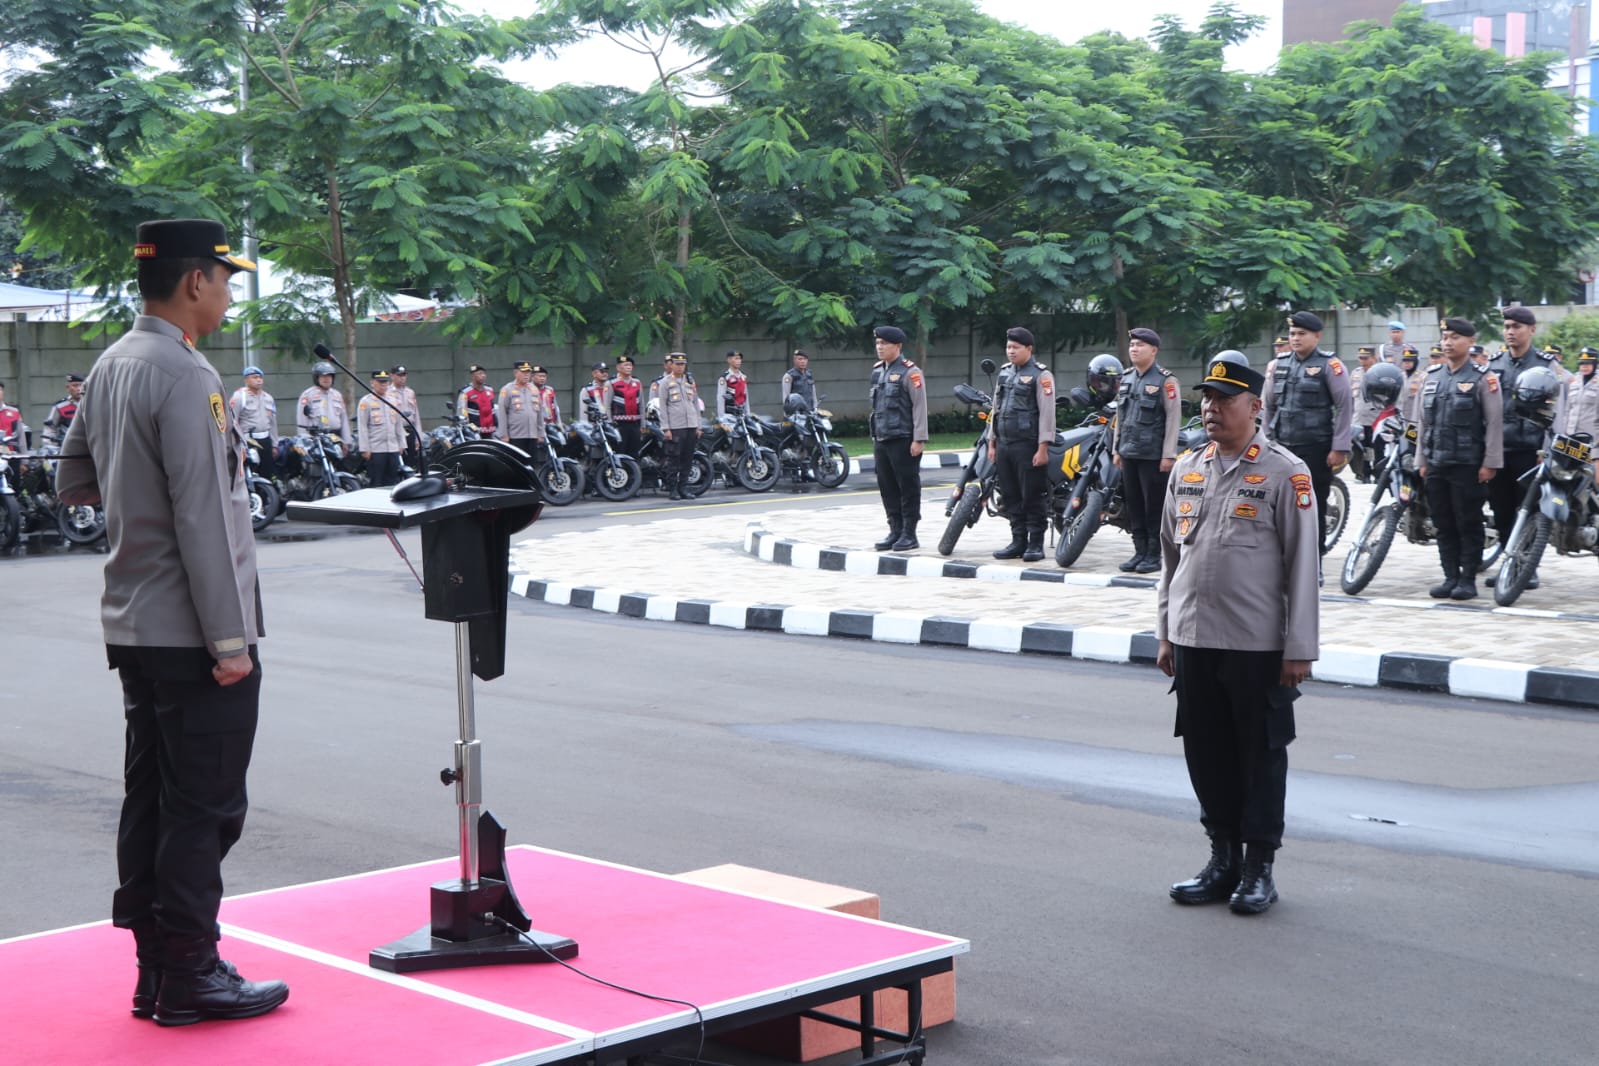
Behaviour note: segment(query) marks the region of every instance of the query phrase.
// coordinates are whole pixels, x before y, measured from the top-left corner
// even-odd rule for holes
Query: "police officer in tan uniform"
[[[386,397],[402,412],[402,427],[405,437],[403,456],[406,462],[415,465],[420,459],[422,419],[415,390],[408,385],[408,370],[406,366],[397,364],[389,369],[390,383]]]
[[[375,487],[384,487],[395,484],[400,480],[401,454],[405,450],[406,428],[400,415],[385,403],[391,382],[390,373],[380,369],[372,372],[370,378],[373,394],[364,396],[358,403],[357,418],[357,447],[367,464],[368,482]]]
[[[1203,382],[1202,416],[1210,444],[1179,459],[1171,472],[1161,522],[1163,565],[1158,594],[1157,666],[1176,681],[1176,726],[1211,847],[1211,860],[1196,877],[1170,887],[1171,898],[1187,905],[1227,900],[1235,914],[1262,914],[1277,898],[1272,863],[1282,840],[1288,745],[1295,737],[1293,704],[1319,653],[1319,531],[1311,476],[1305,462],[1256,428],[1265,377],[1249,367],[1243,354],[1229,351],[1212,359]]]
[[[498,439],[507,441],[537,458],[537,450],[544,445],[545,409],[542,393],[532,382],[534,366],[526,360],[514,364],[514,379],[499,390],[495,406],[494,433]]]
[[[352,429],[343,394],[334,388],[335,370],[331,363],[319,362],[313,368],[313,385],[302,392],[297,405],[296,427],[307,434],[313,427],[338,435],[341,440],[347,443],[351,440]]]
[[[219,328],[231,299],[230,276],[255,264],[231,255],[223,225],[205,219],[141,223],[134,251],[143,310],[131,329],[97,359],[58,464],[57,493],[68,505],[104,504],[109,545],[101,614],[109,665],[120,672],[125,720],[124,788],[117,846],[119,885],[112,899],[113,924],[134,934],[138,972],[131,1010],[166,1026],[261,1015],[285,1001],[289,989],[281,982],[249,983],[217,955],[222,860],[241,834],[247,808],[245,782],[256,730],[261,671],[255,648],[263,630],[241,436],[224,400],[222,380],[193,342]]]
[[[657,408],[660,426],[666,439],[665,464],[663,470],[663,481],[670,490],[670,500],[680,500],[688,498],[685,488],[696,445],[702,432],[700,414],[703,406],[697,394],[697,387],[687,374],[687,356],[679,351],[668,355],[668,374],[660,380]]]
[[[259,460],[258,474],[269,479],[274,476],[277,439],[277,412],[275,400],[264,388],[264,375],[260,368],[252,365],[244,368],[243,375],[245,383],[233,393],[229,403],[231,411],[242,435],[256,444]]]
[[[1567,382],[1560,422],[1556,423],[1558,431],[1567,435],[1588,434],[1591,442],[1599,443],[1599,376],[1595,376],[1599,363],[1599,348],[1583,347],[1579,355],[1577,373]]]
[[[1047,517],[1048,480],[1044,469],[1056,432],[1054,381],[1049,369],[1034,358],[1035,336],[1023,326],[1007,330],[1006,355],[1009,364],[998,375],[994,416],[994,431],[989,440],[989,460],[995,467],[1011,530],[1011,544],[992,553],[999,560],[1019,557],[1028,562],[1043,559],[1043,541]]]

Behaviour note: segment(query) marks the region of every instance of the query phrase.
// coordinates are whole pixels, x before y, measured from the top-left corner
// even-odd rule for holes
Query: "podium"
[[[482,441],[457,446],[444,455],[442,492],[416,499],[392,500],[388,489],[367,489],[311,502],[290,502],[288,516],[297,520],[383,529],[398,549],[393,530],[419,527],[422,533],[424,613],[428,619],[455,623],[456,681],[459,729],[452,767],[440,772],[442,783],[454,786],[459,815],[459,877],[430,886],[430,924],[369,952],[370,966],[395,973],[572,958],[579,950],[572,938],[534,929],[512,888],[505,864],[506,829],[483,807],[481,744],[476,734],[473,677],[489,681],[504,673],[509,537],[535,520],[543,506],[531,462],[521,450],[500,442]]]

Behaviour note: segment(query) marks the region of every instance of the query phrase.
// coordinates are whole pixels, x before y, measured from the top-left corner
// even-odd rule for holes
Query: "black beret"
[[[543,373],[548,373],[547,369],[541,365],[534,364],[530,367],[534,374]]]
[[[618,366],[624,363],[631,365],[634,363],[634,359],[630,355],[624,354],[619,356],[616,361]]]
[[[1160,336],[1153,330],[1148,328],[1140,327],[1129,330],[1129,338],[1133,340],[1140,340],[1159,349],[1161,345]]]
[[[469,373],[486,372],[486,368],[479,364],[474,363],[469,365],[468,370]]]
[[[1451,317],[1441,321],[1440,328],[1446,332],[1452,332],[1461,336],[1476,336],[1477,331],[1475,325],[1468,319],[1460,317]]]
[[[1321,319],[1313,313],[1308,311],[1298,311],[1289,316],[1288,325],[1316,333],[1324,331],[1324,325]]]
[[[1006,336],[1007,340],[1032,348],[1035,344],[1035,338],[1031,331],[1024,327],[1013,327],[1007,330]]]
[[[876,327],[874,331],[874,337],[889,343],[904,344],[907,338],[903,330],[896,326],[887,325]]]
[[[1527,325],[1536,325],[1536,318],[1532,311],[1524,306],[1514,306],[1504,309],[1503,314],[1504,321],[1516,322]]]
[[[69,383],[82,383],[86,380],[83,376],[76,373],[68,373],[65,380]]]

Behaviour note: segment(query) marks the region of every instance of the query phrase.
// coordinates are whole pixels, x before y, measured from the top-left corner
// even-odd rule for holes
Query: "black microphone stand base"
[[[405,973],[492,965],[548,962],[557,959],[570,959],[578,954],[578,946],[571,938],[531,929],[515,935],[498,930],[475,940],[453,941],[436,937],[431,927],[425,927],[405,937],[372,950],[369,954],[369,963],[373,968],[393,973]],[[435,893],[442,886],[434,886]]]

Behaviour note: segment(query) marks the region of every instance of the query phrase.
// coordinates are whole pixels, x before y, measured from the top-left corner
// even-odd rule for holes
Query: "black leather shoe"
[[[1445,599],[1450,598],[1457,584],[1457,578],[1446,577],[1443,582],[1430,588],[1428,593],[1430,597],[1437,599]]]
[[[156,966],[138,966],[136,985],[132,997],[131,1014],[138,1018],[149,1018],[154,1014],[162,981],[162,971]]]
[[[914,531],[907,531],[900,536],[892,546],[892,550],[897,551],[903,551],[919,549],[919,543]]]
[[[198,973],[167,972],[163,978],[154,1014],[157,1024],[168,1027],[189,1025],[207,1019],[230,1020],[254,1017],[269,1012],[285,1002],[289,994],[288,986],[282,981],[252,982],[243,979],[231,963],[219,959],[209,971]]]
[[[896,543],[901,537],[901,530],[895,528],[891,528],[886,536],[882,539],[874,543],[873,549],[877,551],[887,551],[893,549]]]
[[[1463,578],[1455,584],[1449,595],[1450,600],[1461,601],[1473,599],[1478,596],[1478,591],[1474,580],[1467,578]]]
[[[1272,875],[1272,863],[1251,859],[1245,861],[1242,874],[1236,889],[1230,897],[1229,908],[1234,914],[1260,914],[1269,909],[1278,898]]]
[[[1013,536],[1011,542],[1006,546],[993,552],[992,556],[997,559],[1007,560],[1021,557],[1026,549],[1025,537]]]
[[[1184,904],[1199,904],[1227,901],[1238,885],[1243,859],[1242,845],[1212,838],[1210,862],[1193,879],[1173,884],[1170,889],[1170,896],[1174,901]]]

